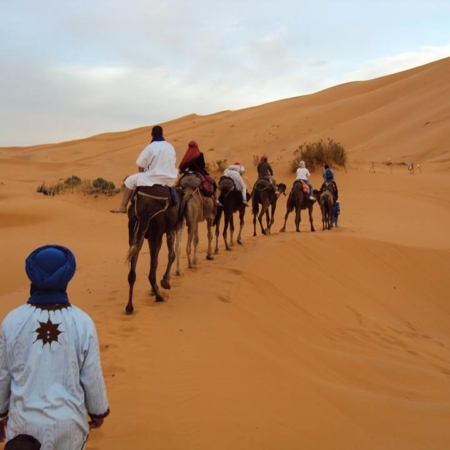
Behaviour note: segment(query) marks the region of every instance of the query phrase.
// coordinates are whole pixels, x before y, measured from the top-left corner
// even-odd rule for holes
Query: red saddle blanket
[[[300,183],[304,194],[310,195],[310,189],[307,183],[306,183],[302,180],[296,180],[296,183]]]

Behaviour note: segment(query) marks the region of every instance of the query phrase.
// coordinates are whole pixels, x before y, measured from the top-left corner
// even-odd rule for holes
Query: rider
[[[224,171],[223,176],[231,178],[234,182],[237,190],[241,192],[243,200],[243,204],[246,206],[249,206],[247,199],[247,188],[241,175],[245,174],[245,168],[239,162],[235,162],[234,164],[227,167]]]
[[[330,168],[328,164],[324,164],[324,169],[322,173],[323,178],[324,182],[321,187],[320,192],[323,192],[326,188],[328,184],[331,184],[332,189],[335,201],[338,201],[338,190],[337,185],[334,179],[334,171]]]
[[[171,187],[171,195],[173,204],[177,204],[177,194],[173,185],[177,177],[176,162],[176,155],[174,147],[164,139],[162,126],[157,125],[152,128],[151,134],[152,136],[152,142],[144,148],[136,161],[138,167],[139,173],[134,174],[127,177],[124,182],[124,189],[122,201],[120,205],[109,212],[116,213],[127,213],[127,205],[135,188],[141,186],[165,185]]]
[[[258,179],[266,179],[270,180],[273,186],[276,195],[279,196],[279,192],[277,191],[278,185],[273,175],[273,170],[268,160],[267,156],[263,155],[262,157],[261,155],[260,161],[257,167],[258,177]]]
[[[204,155],[199,149],[198,144],[194,141],[190,141],[188,144],[188,148],[179,166],[179,172],[181,175],[185,173],[190,171],[198,173],[202,181],[207,180],[207,185],[212,186],[212,193],[213,191],[214,200],[217,200],[216,195],[217,185],[215,181],[211,175],[207,171],[205,162]]]
[[[308,179],[311,175],[308,169],[307,169],[304,161],[300,161],[299,166],[299,167],[296,172],[296,180],[300,180],[306,183],[310,189],[310,194],[309,199],[313,202],[317,201],[313,194],[314,193],[312,184],[311,183]]]

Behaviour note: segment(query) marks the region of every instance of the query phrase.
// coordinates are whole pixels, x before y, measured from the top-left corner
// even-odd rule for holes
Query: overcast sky
[[[65,141],[110,131],[121,131],[178,118],[191,113],[208,114],[225,110],[234,110],[315,92],[347,81],[364,80],[400,71],[450,56],[450,0],[159,0],[0,0],[0,146],[27,145]]]

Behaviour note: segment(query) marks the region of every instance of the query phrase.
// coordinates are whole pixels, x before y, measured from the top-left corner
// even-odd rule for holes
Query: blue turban
[[[68,298],[66,293],[67,285],[74,275],[76,268],[76,261],[74,255],[68,248],[57,245],[47,245],[38,248],[31,253],[26,260],[26,272],[31,282],[31,296],[27,303],[42,304],[53,304],[68,303]]]

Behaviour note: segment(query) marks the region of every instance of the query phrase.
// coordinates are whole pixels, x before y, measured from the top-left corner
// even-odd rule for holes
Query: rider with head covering
[[[233,180],[237,190],[241,192],[244,206],[249,206],[247,199],[247,188],[243,179],[242,176],[245,172],[245,168],[239,162],[235,162],[234,164],[227,167],[224,171],[223,176],[231,178]]]
[[[321,187],[320,192],[322,192],[331,186],[331,190],[333,194],[335,202],[338,201],[339,196],[338,195],[338,188],[335,180],[334,179],[334,171],[330,168],[328,164],[324,163],[324,169],[322,173],[322,174],[324,181]]]
[[[138,157],[136,161],[138,168],[138,173],[128,176],[124,182],[124,188],[122,200],[120,205],[109,211],[113,213],[126,213],[128,203],[135,188],[142,186],[146,186],[161,185],[170,187],[171,196],[173,205],[177,203],[177,195],[173,186],[177,177],[176,162],[176,155],[174,147],[166,141],[163,135],[163,128],[157,125],[152,128],[151,134],[152,138],[151,143],[144,148]]]
[[[258,177],[258,179],[265,179],[270,180],[273,186],[273,188],[277,196],[280,194],[277,190],[278,186],[276,181],[273,175],[273,170],[268,160],[267,156],[263,155],[261,157],[257,167]]]
[[[0,334],[0,437],[4,433],[7,419],[6,438],[10,440],[19,435],[25,434],[35,437],[45,449],[83,450],[90,428],[98,428],[109,413],[108,403],[99,354],[99,347],[95,325],[87,314],[69,302],[67,287],[76,270],[76,262],[73,254],[68,248],[58,245],[46,245],[35,250],[26,258],[25,269],[31,283],[28,302],[10,312],[3,321]]]
[[[304,161],[300,161],[299,166],[296,172],[296,180],[300,180],[306,183],[310,189],[310,197],[309,197],[312,202],[316,202],[316,198],[313,195],[313,187],[309,179],[311,175],[308,169],[307,169]]]

